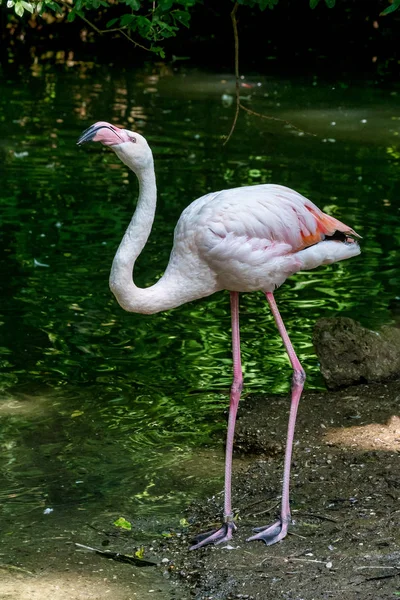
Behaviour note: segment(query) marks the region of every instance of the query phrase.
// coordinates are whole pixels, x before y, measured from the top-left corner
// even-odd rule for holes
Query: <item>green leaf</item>
[[[159,55],[161,58],[165,58],[165,53],[162,47],[158,46],[154,46],[152,45],[150,49],[155,53]]]
[[[76,410],[72,413],[71,414],[71,418],[75,418],[83,415],[84,413],[84,411]]]
[[[107,22],[106,26],[107,28],[111,27],[116,24],[119,20],[119,18],[115,18],[111,19],[111,20]]]
[[[400,0],[393,0],[393,3],[380,13],[383,16],[391,13],[398,9],[400,5]]]
[[[333,8],[335,6],[336,0],[325,0],[325,4],[326,4],[328,8]]]
[[[170,10],[173,4],[174,0],[159,0],[158,5],[159,9],[163,11],[167,11]]]
[[[137,22],[140,33],[143,37],[147,37],[148,34],[152,26],[152,25],[151,21],[147,18],[142,16],[138,16],[137,18]]]
[[[113,524],[117,527],[119,527],[123,529],[128,530],[130,531],[132,528],[132,524],[123,517],[119,517]]]
[[[273,9],[276,4],[278,4],[278,0],[258,0],[259,7],[261,11],[264,11],[267,7],[271,9]]]
[[[315,9],[317,5],[318,5],[320,0],[310,0],[310,7],[311,9]]]
[[[142,560],[144,557],[144,547],[142,546],[135,551],[134,556],[139,559]]]
[[[25,10],[26,10],[32,14],[34,11],[34,7],[31,3],[27,2],[24,0],[22,0],[21,3]]]
[[[172,13],[174,18],[181,23],[186,27],[189,27],[190,19],[190,14],[186,11],[177,10]]]
[[[173,36],[176,34],[173,32],[177,31],[178,28],[163,21],[159,21],[158,24],[161,32],[162,30],[162,35],[166,37],[167,36]]]
[[[24,8],[21,2],[16,2],[15,7],[15,12],[18,16],[22,17],[24,12]]]
[[[74,21],[76,17],[76,13],[72,12],[69,12],[67,17],[67,21],[69,22],[73,22]]]
[[[45,0],[44,3],[45,6],[49,8],[56,13],[62,13],[62,9],[61,6],[51,0]],[[78,14],[80,13],[78,11],[74,11]]]
[[[138,0],[125,0],[125,4],[129,6],[131,9],[136,11],[140,9],[140,1]]]
[[[121,17],[120,22],[121,26],[128,26],[138,18],[134,15],[128,14],[126,14]]]

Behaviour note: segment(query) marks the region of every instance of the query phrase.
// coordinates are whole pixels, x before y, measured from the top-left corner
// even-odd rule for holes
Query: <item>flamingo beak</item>
[[[106,145],[112,145],[125,142],[125,140],[119,135],[119,131],[117,127],[115,127],[108,123],[104,122],[99,122],[101,123],[96,123],[84,131],[77,141],[77,145],[81,145],[90,141],[99,141]]]

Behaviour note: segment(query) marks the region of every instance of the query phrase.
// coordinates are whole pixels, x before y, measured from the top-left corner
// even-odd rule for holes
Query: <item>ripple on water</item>
[[[277,302],[308,375],[307,385],[314,389],[322,385],[311,341],[313,323],[322,316],[350,316],[373,328],[391,320],[390,308],[398,295],[398,181],[397,104],[395,98],[370,87],[332,88],[322,84],[315,88],[307,81],[281,82],[259,77],[247,100],[256,111],[286,118],[317,136],[298,136],[288,127],[242,115],[233,138],[225,148],[220,143],[230,126],[232,110],[221,97],[232,92],[232,80],[223,75],[162,73],[120,72],[116,69],[56,71],[50,68],[12,83],[0,80],[0,161],[1,216],[4,227],[0,240],[1,330],[2,447],[1,472],[5,518],[51,507],[76,513],[91,506],[139,515],[176,515],[192,496],[215,486],[219,474],[212,469],[213,457],[194,463],[192,449],[213,441],[213,435],[226,427],[224,414],[231,377],[229,298],[227,292],[151,317],[124,313],[111,297],[107,282],[112,257],[131,215],[137,188],[135,179],[109,150],[96,147],[76,148],[76,138],[85,127],[102,117],[145,133],[154,149],[159,189],[159,203],[153,232],[134,272],[139,286],[155,282],[167,264],[174,226],[181,211],[191,200],[211,190],[251,184],[275,182],[295,188],[331,214],[352,225],[363,237],[360,258],[296,275],[277,292]],[[242,341],[246,391],[287,392],[291,370],[262,294],[252,294],[241,298]],[[332,136],[333,121],[335,143],[321,143]]]

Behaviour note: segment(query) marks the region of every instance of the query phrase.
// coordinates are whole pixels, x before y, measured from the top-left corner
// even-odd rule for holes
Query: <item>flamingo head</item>
[[[123,162],[135,172],[153,164],[153,159],[151,150],[145,138],[138,133],[117,127],[107,122],[99,122],[96,123],[84,131],[78,140],[77,144],[80,145],[90,141],[99,142],[115,151],[119,158]]]

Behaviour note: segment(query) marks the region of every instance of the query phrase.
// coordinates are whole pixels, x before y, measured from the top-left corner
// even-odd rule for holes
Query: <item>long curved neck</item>
[[[141,289],[133,283],[133,271],[136,260],[142,251],[149,237],[154,219],[157,197],[156,181],[153,161],[145,168],[136,172],[139,183],[139,196],[136,209],[113,260],[109,281],[110,287],[121,307],[128,311],[135,312],[154,312],[148,292],[151,288]]]
[[[169,268],[155,285],[145,288],[138,288],[133,281],[133,272],[135,263],[146,243],[150,234],[155,214],[157,195],[155,172],[153,162],[144,169],[135,171],[139,181],[139,196],[136,209],[120,244],[113,261],[109,280],[110,288],[121,307],[127,311],[145,314],[152,314],[178,306],[197,297],[188,287],[186,278],[177,269]]]
[[[146,168],[135,171],[139,181],[139,196],[136,209],[113,260],[110,276],[110,288],[121,307],[127,311],[145,314],[151,314],[177,307],[186,302],[209,295],[221,288],[217,285],[214,277],[207,266],[195,262],[197,257],[193,256],[189,268],[182,263],[182,256],[177,261],[177,255],[172,251],[170,261],[164,274],[154,285],[146,288],[140,288],[135,285],[133,279],[134,266],[149,237],[154,219],[157,197],[156,181],[153,160]]]
[[[135,262],[142,251],[149,237],[153,223],[156,207],[157,195],[156,180],[153,162],[152,164],[136,173],[139,183],[139,196],[136,209],[129,225],[124,235],[114,258],[110,275],[110,286],[119,301],[119,297],[114,288],[116,285],[119,290],[122,285],[132,287],[132,274]]]

